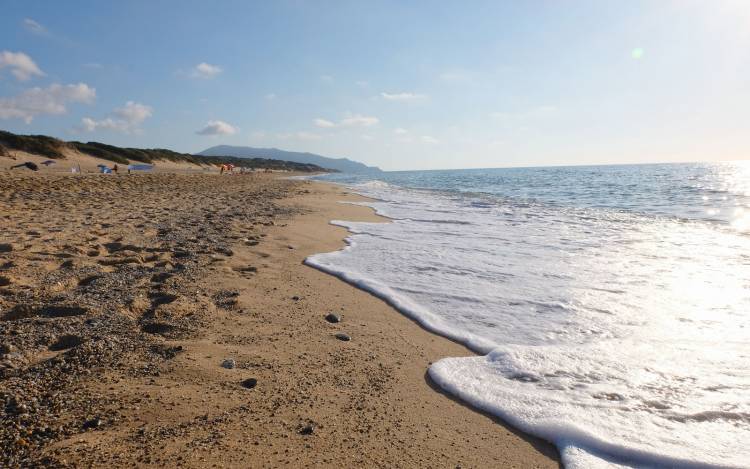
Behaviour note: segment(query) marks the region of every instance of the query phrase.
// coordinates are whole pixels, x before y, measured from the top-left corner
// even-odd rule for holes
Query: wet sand
[[[4,403],[0,441],[5,449],[0,466],[48,465],[86,467],[560,467],[554,446],[515,431],[438,391],[425,376],[429,363],[442,357],[471,354],[464,347],[427,332],[374,297],[301,263],[307,255],[342,248],[346,231],[327,222],[332,219],[383,221],[366,208],[337,202],[358,199],[335,186],[283,179],[263,174],[235,176],[159,174],[131,176],[4,174],[0,177],[0,246],[0,326],[0,398]],[[323,318],[331,312],[341,315],[341,323],[330,323]],[[335,338],[338,332],[349,334],[349,342]]]

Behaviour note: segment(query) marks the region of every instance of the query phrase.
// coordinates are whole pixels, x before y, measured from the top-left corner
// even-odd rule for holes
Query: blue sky
[[[750,3],[740,0],[694,1],[530,1],[526,2],[246,1],[129,1],[125,2],[5,0],[0,21],[0,128],[19,133],[42,133],[69,140],[96,141],[136,147],[163,147],[192,153],[217,144],[267,146],[347,157],[389,169],[449,168],[746,159],[750,154]]]

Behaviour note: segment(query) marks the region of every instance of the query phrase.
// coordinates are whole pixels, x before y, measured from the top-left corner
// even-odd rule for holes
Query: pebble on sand
[[[337,323],[341,322],[342,318],[341,316],[333,313],[330,313],[325,316],[325,320],[330,323]]]
[[[234,369],[236,365],[236,363],[234,359],[226,359],[222,361],[221,365],[223,368],[230,369]]]
[[[337,333],[336,332],[335,336],[338,340],[345,341],[350,341],[351,339],[351,338],[348,334],[341,332]]]
[[[250,389],[253,389],[257,384],[257,379],[255,378],[249,378],[244,380],[240,383],[244,388]]]

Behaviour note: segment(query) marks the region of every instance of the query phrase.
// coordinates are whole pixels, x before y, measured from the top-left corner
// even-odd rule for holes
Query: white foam
[[[351,231],[345,250],[309,257],[305,262],[381,297],[427,329],[463,343],[485,356],[441,359],[428,369],[432,379],[447,391],[525,431],[557,444],[567,468],[630,467],[749,467],[750,455],[750,365],[748,343],[750,332],[750,270],[742,253],[750,252],[750,239],[705,225],[648,218],[614,212],[513,205],[422,191],[403,190],[386,184],[370,183],[356,189],[380,201],[366,204],[394,220],[390,223],[333,222]]]

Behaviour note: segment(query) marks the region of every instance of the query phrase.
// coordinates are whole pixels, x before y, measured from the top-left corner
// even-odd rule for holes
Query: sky
[[[125,2],[4,0],[0,20],[0,128],[17,133],[50,135],[66,140],[99,141],[116,145],[196,152],[217,144],[271,147],[353,159],[389,170],[733,160],[750,159],[750,4],[746,0],[556,1],[224,1],[130,1]]]

